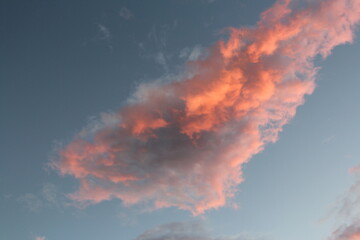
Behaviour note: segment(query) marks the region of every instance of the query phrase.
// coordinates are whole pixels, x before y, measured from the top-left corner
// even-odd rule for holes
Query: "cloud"
[[[173,222],[175,223],[170,223],[158,226],[152,229],[148,230],[136,238],[135,240],[162,240],[169,239],[178,240],[183,239],[181,240],[204,239],[209,239],[205,236],[206,234],[203,225],[198,222]]]
[[[127,8],[126,7],[122,7],[119,12],[119,16],[125,19],[125,20],[129,20],[133,18],[134,16],[132,12]]]
[[[111,42],[112,38],[112,35],[109,29],[105,25],[101,24],[98,23],[97,25],[100,36],[94,40],[98,40],[106,42],[107,46],[108,47],[110,52],[114,51],[113,50],[113,46]]]
[[[336,205],[333,212],[333,216],[335,214],[337,219],[345,219],[349,222],[349,219],[357,219],[358,216],[360,216],[360,182],[359,180],[352,184],[352,185],[339,199],[336,203]],[[354,175],[357,172],[353,172]]]
[[[34,239],[36,240],[45,240],[47,239],[43,236],[39,237],[41,236],[39,236]]]
[[[147,59],[160,65],[164,71],[165,75],[173,75],[170,71],[171,62],[173,55],[168,49],[168,35],[170,31],[174,31],[177,26],[177,20],[174,20],[173,23],[169,24],[156,25],[156,24],[152,25],[147,35],[146,41],[140,42],[138,43],[139,55],[142,59]]]
[[[220,41],[208,49],[208,55],[203,59],[187,62],[187,76],[180,80],[161,84],[157,82],[140,85],[134,95],[123,108],[114,113],[101,115],[95,128],[88,127],[64,148],[59,151],[59,159],[52,164],[63,175],[69,174],[79,180],[80,186],[78,191],[69,195],[71,199],[83,204],[93,204],[116,198],[121,200],[126,205],[149,203],[153,208],[174,207],[190,211],[195,215],[200,214],[207,210],[221,207],[235,194],[237,186],[243,181],[242,166],[255,154],[259,153],[267,143],[275,142],[284,125],[294,117],[297,107],[303,104],[305,95],[311,94],[315,87],[315,76],[318,69],[314,64],[314,58],[319,55],[326,58],[336,45],[353,42],[354,30],[360,19],[360,0],[327,0],[310,3],[306,8],[294,9],[290,8],[290,0],[282,0],[261,14],[261,18],[255,27],[247,28],[228,28],[230,35],[227,41]]]
[[[169,32],[177,28],[177,21],[175,20],[174,22],[170,24],[156,25],[154,23],[150,29],[147,35],[147,39],[155,45],[153,46],[160,50],[165,50],[167,47],[168,43],[167,41]]]
[[[181,50],[179,54],[179,57],[188,61],[195,61],[200,59],[205,56],[204,50],[199,44],[191,49],[187,47]]]
[[[42,188],[41,192],[35,194],[33,193],[27,193],[17,198],[18,202],[22,204],[28,209],[33,212],[35,212],[39,211],[44,208],[50,208],[55,207],[59,209],[63,208],[67,203],[65,203],[69,200],[66,200],[64,196],[60,193],[58,189],[54,184],[50,183],[45,183]]]
[[[17,199],[21,204],[22,204],[28,209],[33,212],[35,212],[39,210],[43,207],[43,203],[42,199],[38,196],[34,194],[30,193],[28,193],[21,196]]]
[[[359,165],[357,166],[356,166],[352,168],[349,169],[349,172],[353,174],[357,174],[360,173],[360,165]]]
[[[55,206],[56,207],[60,208],[64,206],[65,204],[65,200],[63,196],[59,191],[59,190],[54,184],[50,183],[46,183],[43,187],[42,189],[41,196],[47,205]]]
[[[109,40],[111,38],[111,34],[109,30],[106,26],[101,24],[97,24],[99,32],[100,32],[101,36],[102,39]]]
[[[358,180],[345,192],[337,202],[335,209],[334,214],[336,218],[337,222],[341,221],[344,223],[336,229],[328,239],[331,240],[360,240],[360,217],[359,219],[360,213],[360,181]],[[360,173],[357,171],[353,171],[352,174],[360,176]]]
[[[135,240],[195,240],[230,240],[261,239],[259,238],[252,238],[244,236],[237,236],[225,237],[227,236],[219,237],[214,237],[210,235],[202,223],[198,222],[174,222],[158,226],[145,232],[136,238]]]
[[[162,66],[165,72],[168,72],[169,70],[166,56],[165,55],[163,52],[158,52],[155,56],[155,60],[158,64]]]
[[[356,222],[358,223],[352,223],[354,224],[344,227],[342,227],[335,231],[333,235],[329,240],[360,240],[360,222]]]

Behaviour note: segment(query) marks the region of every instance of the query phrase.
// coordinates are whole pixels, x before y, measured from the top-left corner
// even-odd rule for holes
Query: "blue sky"
[[[229,27],[244,27],[255,26],[260,17],[260,13],[272,6],[275,1],[230,0],[226,1],[187,0],[179,1],[42,1],[5,0],[0,3],[1,18],[0,25],[0,99],[1,122],[0,155],[2,166],[0,170],[0,238],[7,240],[27,239],[32,240],[44,236],[46,240],[77,239],[96,240],[135,239],[147,230],[163,224],[178,222],[199,221],[207,227],[211,236],[239,236],[243,239],[310,240],[327,239],[337,227],[347,221],[333,213],[338,199],[353,183],[356,176],[349,174],[349,169],[357,165],[360,154],[358,136],[360,131],[359,84],[360,71],[357,66],[360,49],[360,44],[356,36],[354,43],[337,47],[327,59],[316,58],[315,65],[321,67],[316,77],[316,88],[313,94],[305,97],[305,104],[299,107],[295,117],[283,129],[277,142],[266,145],[264,151],[254,156],[242,168],[245,181],[236,186],[237,191],[225,206],[208,210],[198,216],[174,207],[149,210],[140,204],[126,207],[120,199],[105,201],[83,208],[76,207],[67,194],[77,192],[79,181],[73,176],[61,176],[57,170],[49,167],[49,162],[58,158],[58,151],[71,142],[75,135],[102,113],[115,111],[127,104],[127,100],[141,83],[151,82],[161,79],[171,79],[183,72],[185,63],[198,57],[219,40],[228,38],[223,29]],[[298,0],[295,4],[306,2]]]

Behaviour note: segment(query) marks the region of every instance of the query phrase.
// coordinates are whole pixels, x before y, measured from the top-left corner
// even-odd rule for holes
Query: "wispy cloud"
[[[39,236],[34,239],[36,240],[45,240],[47,239],[43,236]]]
[[[170,32],[176,29],[177,25],[176,19],[173,23],[169,24],[157,25],[155,24],[150,28],[145,40],[138,43],[140,57],[144,59],[148,59],[158,64],[162,67],[164,71],[163,71],[166,75],[170,75],[170,71],[171,61],[174,54],[168,50],[168,36]]]
[[[28,209],[33,212],[35,212],[39,210],[43,207],[43,203],[42,199],[38,196],[34,194],[30,193],[28,193],[19,197],[17,200],[22,204]]]
[[[352,42],[355,28],[360,20],[360,0],[333,0],[317,1],[302,9],[291,9],[289,0],[279,1],[271,8],[261,14],[261,18],[255,28],[229,28],[230,36],[227,41],[220,41],[208,49],[209,54],[206,58],[186,63],[188,71],[181,80],[164,84],[152,83],[140,85],[134,95],[123,108],[105,118],[100,118],[96,129],[85,131],[60,151],[60,159],[54,163],[54,167],[63,175],[68,174],[80,180],[80,189],[69,196],[74,200],[83,203],[92,204],[115,198],[121,199],[125,205],[148,202],[155,208],[174,207],[190,211],[194,214],[200,214],[207,210],[223,206],[235,193],[238,185],[243,181],[242,172],[242,165],[250,160],[253,155],[259,153],[267,143],[275,142],[284,125],[294,117],[296,110],[304,101],[304,96],[313,92],[315,85],[315,76],[318,69],[314,64],[314,58],[319,55],[326,58],[335,46]],[[163,46],[167,46],[165,42],[155,34],[150,34],[149,38],[154,38]]]
[[[154,25],[151,27],[147,35],[148,40],[152,41],[155,45],[157,49],[162,50],[166,49],[167,45],[167,38],[168,32],[171,27],[170,25],[165,24],[160,26]]]
[[[359,222],[355,222],[348,226],[344,226],[336,230],[333,234],[333,236],[328,240],[359,240],[360,238],[360,220]]]
[[[113,51],[113,46],[111,42],[112,40],[112,35],[109,29],[105,25],[101,24],[98,23],[97,25],[99,33],[99,37],[97,37],[97,40],[105,41],[110,51]]]
[[[341,196],[337,202],[332,215],[336,217],[337,223],[341,222],[340,226],[336,229],[328,239],[331,240],[359,240],[360,238],[360,180],[358,180]],[[352,168],[355,170],[349,172],[355,175],[355,177],[360,177],[360,172],[356,168]]]
[[[205,49],[199,45],[194,46],[196,47],[191,48],[193,49],[187,47],[182,49],[179,54],[179,57],[188,61],[194,61],[199,60],[203,57],[205,57],[205,53],[206,53]]]
[[[360,172],[360,165],[353,167],[349,169],[349,172],[353,174],[359,174]]]
[[[201,222],[174,222],[158,226],[145,232],[136,238],[135,240],[195,240],[250,240],[255,240],[266,239],[263,237],[248,237],[244,235],[232,236],[220,236],[214,237],[209,233]]]
[[[165,72],[168,73],[169,69],[167,60],[166,56],[163,52],[159,52],[155,55],[155,59],[158,64],[162,66]]]
[[[67,201],[65,197],[60,193],[58,189],[54,184],[50,183],[46,183],[45,185],[44,183],[42,190],[38,193],[27,193],[17,198],[17,201],[28,209],[33,212],[35,212],[39,211],[44,208],[52,208],[52,207],[60,209],[64,207],[65,206]]]
[[[335,135],[331,135],[323,139],[322,143],[324,144],[328,144],[334,142],[336,138],[336,136]]]
[[[100,34],[102,39],[109,40],[111,38],[111,34],[109,30],[106,26],[101,24],[97,24]]]
[[[134,14],[126,7],[122,7],[119,12],[119,16],[125,19],[125,20],[129,20],[133,18],[134,18]]]

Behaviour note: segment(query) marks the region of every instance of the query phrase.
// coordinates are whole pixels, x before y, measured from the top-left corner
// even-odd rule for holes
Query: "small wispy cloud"
[[[96,39],[96,40],[100,40],[106,42],[106,43],[108,47],[110,52],[114,51],[113,50],[112,39],[112,35],[109,29],[109,28],[102,24],[98,23],[97,22],[97,26],[99,34],[99,35]]]
[[[166,73],[170,70],[169,69],[166,56],[163,52],[158,52],[155,56],[155,61],[160,65],[161,65]]]
[[[328,144],[335,141],[336,137],[335,135],[331,135],[323,139],[322,143],[324,144]]]
[[[17,199],[19,203],[23,204],[27,209],[33,212],[35,212],[39,210],[43,207],[43,202],[41,198],[38,195],[30,193],[28,193],[21,196]]]
[[[358,222],[353,222],[352,224],[347,226],[343,226],[337,229],[333,234],[328,240],[359,240],[360,238],[360,221],[356,221]]]
[[[61,209],[65,206],[67,201],[65,196],[59,192],[58,188],[53,184],[51,183],[47,183],[43,185],[43,187],[40,192],[36,193],[27,193],[17,198],[17,201],[30,211],[35,212],[39,211],[44,208],[54,208]]]
[[[355,176],[357,179],[351,186],[338,200],[335,204],[332,214],[332,216],[336,218],[336,222],[341,223],[339,227],[332,233],[328,240],[359,240],[360,238],[360,179],[358,179],[360,177],[359,166],[352,168],[348,171]]]
[[[14,195],[8,193],[6,194],[1,195],[3,196],[3,199],[8,200],[12,198],[13,196]]]
[[[134,18],[134,14],[126,7],[125,6],[121,8],[118,14],[119,14],[119,16],[126,20],[130,20],[130,19]]]
[[[199,45],[196,45],[196,46],[192,48],[186,47],[181,50],[179,54],[179,58],[184,59],[187,61],[193,61],[200,60],[205,55],[206,49]]]
[[[148,32],[144,41],[138,43],[139,55],[142,59],[148,59],[157,64],[161,66],[165,75],[171,74],[170,71],[173,66],[173,57],[177,55],[168,50],[168,36],[177,26],[177,22],[175,19],[174,22],[170,24],[156,25],[157,24],[152,25]],[[186,54],[185,52],[182,54]]]
[[[211,235],[202,222],[195,221],[191,222],[175,222],[162,225],[156,227],[152,229],[148,230],[136,238],[135,240],[251,240],[255,240],[268,239],[263,236],[248,236],[245,234],[240,234],[236,236],[217,236],[215,237]]]
[[[111,34],[109,30],[106,26],[101,24],[97,24],[102,39],[107,39],[107,40],[111,38]]]
[[[45,240],[47,239],[43,236],[38,236],[34,239],[37,240]]]

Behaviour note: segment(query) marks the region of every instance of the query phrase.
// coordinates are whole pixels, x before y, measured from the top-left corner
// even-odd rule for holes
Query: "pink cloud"
[[[350,167],[349,172],[352,174],[356,174],[360,173],[360,166],[356,166],[351,168]]]
[[[360,240],[360,223],[358,222],[345,227],[342,227],[335,231],[330,239],[331,240]]]
[[[173,207],[190,211],[194,214],[200,214],[207,210],[223,206],[236,193],[236,186],[243,181],[242,166],[255,154],[259,153],[267,143],[275,142],[282,127],[294,117],[297,107],[303,104],[305,95],[312,93],[315,87],[315,76],[318,69],[313,61],[317,55],[328,56],[336,45],[352,42],[354,29],[360,20],[360,0],[327,0],[314,3],[303,9],[291,9],[289,0],[277,1],[274,6],[263,13],[255,28],[229,28],[230,36],[228,41],[220,41],[210,48],[208,58],[188,62],[188,77],[167,84],[142,84],[127,105],[113,114],[103,115],[96,125],[88,128],[82,132],[60,152],[60,159],[53,164],[62,175],[67,174],[79,179],[80,187],[77,192],[70,194],[71,198],[79,202],[92,204],[115,198],[121,199],[125,205],[149,202],[154,208]]]
[[[42,237],[39,236],[34,239],[36,240],[46,240],[46,238],[42,236]]]

